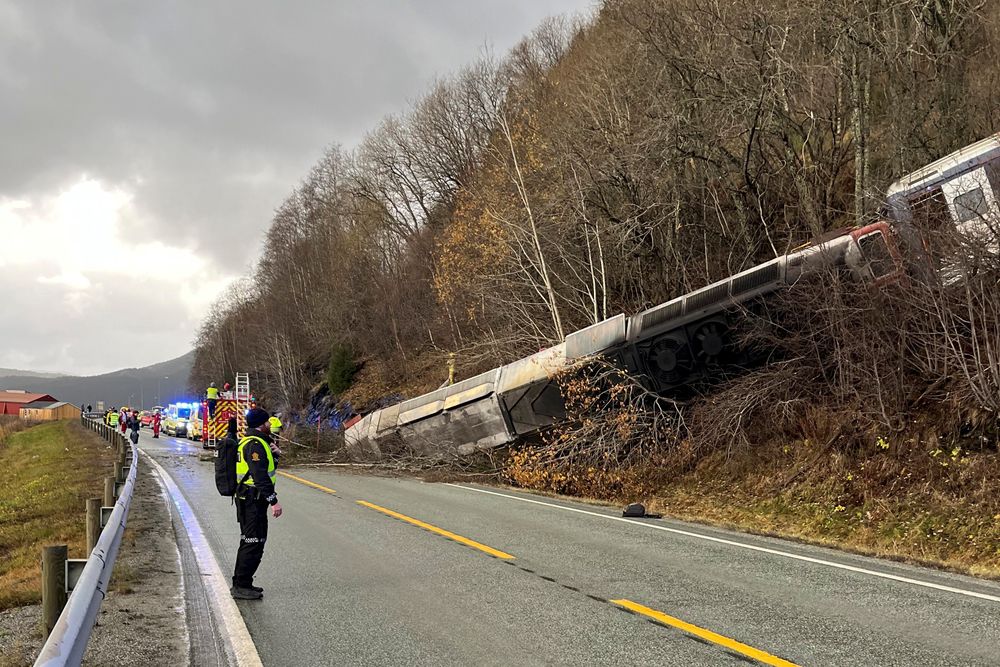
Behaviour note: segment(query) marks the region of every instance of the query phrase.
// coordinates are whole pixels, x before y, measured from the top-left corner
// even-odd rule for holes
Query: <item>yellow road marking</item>
[[[334,490],[324,486],[299,477],[283,471],[277,471],[278,474],[303,484],[325,492],[331,494],[336,494]]]
[[[619,606],[696,636],[747,656],[765,664],[777,667],[798,667],[796,664],[698,626],[683,621],[658,611],[626,599],[611,600],[611,602]]]
[[[427,530],[448,538],[467,546],[481,551],[498,558],[507,560],[514,559],[514,556],[472,540],[424,522],[363,500],[358,500],[357,503],[361,505]]]

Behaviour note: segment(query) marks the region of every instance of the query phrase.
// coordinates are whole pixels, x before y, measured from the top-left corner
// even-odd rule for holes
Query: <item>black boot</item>
[[[234,586],[230,588],[233,599],[244,600],[255,600],[263,598],[263,593],[252,588],[247,588]]]

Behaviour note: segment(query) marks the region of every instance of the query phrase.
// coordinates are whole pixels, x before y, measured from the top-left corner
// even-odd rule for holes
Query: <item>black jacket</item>
[[[273,481],[268,474],[268,461],[267,452],[258,440],[250,440],[243,448],[244,459],[248,465],[249,471],[253,481],[253,489],[256,493],[256,498],[266,500],[271,506],[278,503]],[[271,441],[269,435],[264,434],[256,429],[247,429],[243,439],[250,437],[261,438],[270,445]],[[238,493],[241,498],[253,497],[245,487]]]

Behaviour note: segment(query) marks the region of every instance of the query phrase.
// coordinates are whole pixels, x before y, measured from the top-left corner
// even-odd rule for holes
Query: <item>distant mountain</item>
[[[130,368],[93,376],[59,376],[14,370],[0,369],[0,389],[19,389],[50,394],[58,400],[80,405],[92,404],[96,410],[98,401],[104,401],[106,407],[126,405],[148,407],[157,404],[163,405],[188,398],[187,384],[194,357],[193,351],[178,358],[141,368]]]
[[[15,369],[4,368],[0,368],[0,377],[16,377],[45,378],[53,378],[65,376],[65,374],[58,373],[38,372]]]

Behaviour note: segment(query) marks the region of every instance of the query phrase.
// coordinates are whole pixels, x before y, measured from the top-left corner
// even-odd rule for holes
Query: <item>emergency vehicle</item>
[[[226,435],[230,418],[237,417],[237,432],[240,437],[246,431],[245,414],[251,409],[253,400],[250,390],[248,373],[237,373],[235,387],[229,391],[220,391],[215,407],[214,416],[210,418],[207,400],[203,399],[198,412],[201,417],[199,424],[204,448],[209,449],[216,448],[218,444]]]
[[[193,412],[197,415],[192,406],[197,404],[187,403],[172,403],[167,406],[163,419],[162,427],[165,434],[177,437],[188,437],[192,431],[190,426]]]

